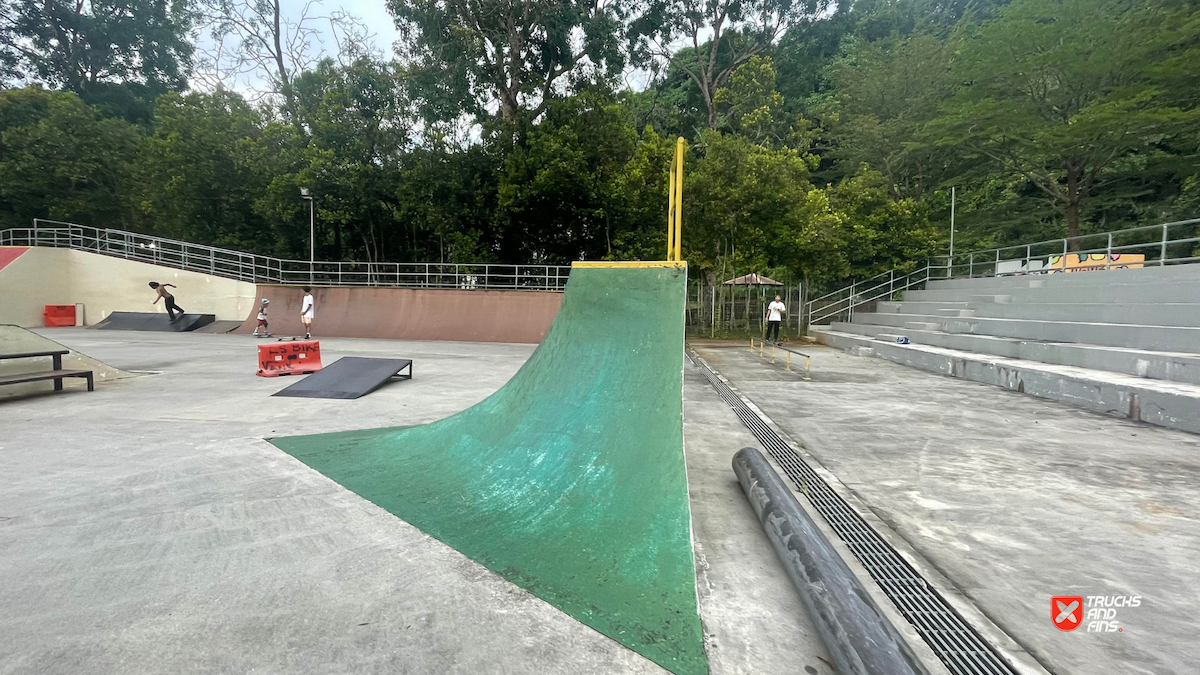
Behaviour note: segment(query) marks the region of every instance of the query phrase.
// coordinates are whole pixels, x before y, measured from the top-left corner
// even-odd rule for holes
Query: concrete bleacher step
[[[1136,349],[1089,344],[1034,341],[1002,337],[934,331],[897,331],[894,327],[866,324],[836,322],[830,325],[830,330],[863,336],[885,342],[895,342],[898,337],[908,337],[913,343],[991,355],[1107,371],[1140,377],[1200,385],[1200,354]]]
[[[1011,296],[1014,304],[1047,302],[1052,303],[1100,303],[1133,304],[1157,302],[1182,303],[1195,303],[1200,297],[1200,281],[1133,284],[1101,284],[1046,288],[1005,288],[1001,294]],[[952,302],[969,301],[972,296],[994,294],[1000,289],[945,289],[937,287],[931,287],[925,290],[911,290],[904,293],[903,302]]]
[[[1185,281],[1200,282],[1200,269],[1196,265],[1182,264],[1162,267],[1154,266],[1147,267],[1062,273],[1038,274],[932,280],[928,283],[928,288],[945,289],[1009,289],[1041,287],[1045,288],[1090,285],[1159,283]]]
[[[928,345],[887,343],[869,336],[845,332],[829,327],[817,326],[813,331],[819,342],[855,353],[876,356],[898,363],[946,375],[999,386],[1038,397],[1070,404],[1101,413],[1112,414],[1166,427],[1200,434],[1200,385],[1157,380],[1088,368],[1060,365],[1018,358],[1011,358]]]
[[[1000,318],[1069,321],[1168,326],[1200,326],[1200,303],[1169,303],[1155,302],[1138,304],[1096,303],[1043,303],[1019,305],[1013,304],[980,304],[974,306],[974,316],[988,318]]]
[[[1200,326],[1171,326],[1074,321],[1059,321],[1030,319],[974,317],[957,319],[941,317],[891,313],[860,313],[853,316],[856,323],[883,325],[904,328],[908,330],[940,330],[951,333],[965,333],[1051,342],[1081,343],[1159,351],[1186,352],[1193,353],[1200,352]]]
[[[899,301],[878,304],[876,313],[902,314],[957,318],[970,317],[1072,321],[1171,326],[1200,326],[1200,303],[1192,302],[1185,303],[1163,302],[1131,303],[1079,302],[1001,303],[979,302],[968,303]],[[1200,287],[1194,290],[1200,300]]]
[[[925,302],[903,301],[881,301],[876,304],[876,312],[885,313],[898,313],[932,315],[943,309],[967,309],[971,307],[971,303],[963,301],[937,301]]]
[[[934,322],[908,321],[902,324],[905,329],[912,330],[939,330],[942,328],[941,324]]]

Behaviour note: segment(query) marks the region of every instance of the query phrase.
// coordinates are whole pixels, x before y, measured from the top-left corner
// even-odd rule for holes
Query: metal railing
[[[1200,218],[1186,220],[997,248],[978,250],[952,256],[935,256],[932,260],[948,270],[947,277],[1005,276],[1134,267],[1188,264],[1200,261],[1197,249],[1200,239],[1197,233]]]
[[[380,286],[428,288],[547,290],[563,292],[570,272],[570,266],[539,265],[361,262],[306,261],[282,259],[118,230],[93,228],[70,223],[36,219],[31,227],[0,230],[0,245],[68,248],[254,283],[335,286]]]
[[[843,317],[846,322],[851,321],[855,310],[863,305],[893,298],[896,294],[906,290],[923,288],[927,280],[945,278],[947,268],[930,261],[921,267],[911,272],[892,270],[861,281],[854,282],[850,285],[810,300],[804,306],[806,326],[820,323],[827,320]]]
[[[927,281],[940,279],[1045,274],[1196,263],[1200,259],[1200,218],[1160,224],[974,251],[959,254],[935,256],[911,272],[893,270],[849,285],[808,301],[803,308],[806,326],[833,319],[852,320],[855,310],[864,305],[892,297],[905,290],[920,290]]]

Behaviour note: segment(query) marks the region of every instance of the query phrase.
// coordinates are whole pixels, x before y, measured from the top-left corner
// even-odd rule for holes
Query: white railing
[[[850,321],[856,309],[862,305],[888,299],[905,290],[923,288],[927,281],[936,279],[1058,273],[1065,271],[1103,270],[1130,267],[1160,266],[1200,262],[1199,218],[1160,224],[969,252],[952,255],[934,256],[911,272],[893,270],[849,285],[808,301],[803,308],[806,326],[838,318]]]
[[[33,227],[0,230],[0,245],[33,246],[68,248],[255,283],[336,286],[387,286],[425,288],[564,290],[570,271],[570,266],[490,264],[356,262],[306,261],[282,259],[117,230],[95,228],[35,218]]]
[[[931,279],[945,278],[947,269],[930,262],[911,272],[892,270],[861,281],[854,282],[850,285],[810,300],[804,305],[805,324],[810,325],[817,324],[827,320],[842,317],[848,322],[852,320],[855,309],[862,305],[886,299],[891,299],[895,294],[906,290],[923,287],[924,283]]]

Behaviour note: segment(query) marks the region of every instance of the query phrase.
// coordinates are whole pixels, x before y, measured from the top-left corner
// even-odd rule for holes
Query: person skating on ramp
[[[165,289],[170,288],[178,288],[171,284],[161,284],[157,282],[149,282],[149,286],[156,291],[157,296],[152,304],[157,304],[159,299],[163,299],[166,310],[170,318],[170,322],[174,323],[185,315],[185,310],[177,305],[172,294]],[[178,317],[174,312],[178,310]]]
[[[256,337],[260,335],[259,331],[260,327],[263,331],[263,337],[270,337],[269,327],[267,317],[267,312],[269,303],[269,299],[263,298],[256,318],[257,319],[256,326],[252,334]]]
[[[304,286],[302,289],[305,294],[302,301],[301,318],[305,331],[305,339],[311,339],[311,327],[314,316],[314,299],[309,286]]]

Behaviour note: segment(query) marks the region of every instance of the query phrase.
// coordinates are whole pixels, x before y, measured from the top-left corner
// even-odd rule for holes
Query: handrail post
[[[1105,271],[1111,269],[1112,251],[1112,233],[1110,232],[1107,237],[1106,258]]]
[[[1160,267],[1164,266],[1166,261],[1167,253],[1168,229],[1168,224],[1162,224],[1162,233],[1160,253]]]

